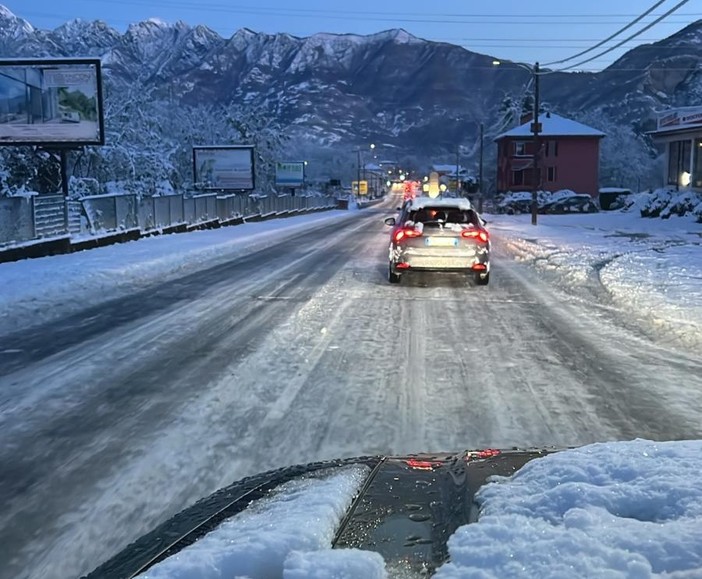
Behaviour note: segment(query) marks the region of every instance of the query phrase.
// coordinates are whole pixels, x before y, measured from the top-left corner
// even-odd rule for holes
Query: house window
[[[552,156],[557,157],[558,155],[558,141],[547,141],[544,148],[546,157]]]
[[[679,186],[683,184],[682,181],[683,173],[689,173],[691,168],[690,165],[690,160],[692,149],[692,140],[685,140],[683,141],[676,141],[669,143],[668,158],[668,169],[667,184]]]
[[[512,177],[511,184],[514,185],[523,185],[524,183],[524,172],[525,171],[522,170],[518,171],[512,171]]]
[[[547,182],[555,182],[557,179],[557,168],[555,167],[548,167],[547,170]]]
[[[526,143],[524,142],[514,142],[514,155],[517,156],[525,156],[527,155],[526,148]]]

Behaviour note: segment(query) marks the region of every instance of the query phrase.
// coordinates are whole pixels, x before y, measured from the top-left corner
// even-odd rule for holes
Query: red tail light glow
[[[396,269],[409,269],[411,265],[405,262],[401,262],[396,264]]]
[[[487,231],[482,229],[466,229],[461,232],[461,236],[464,238],[475,239],[486,244],[489,240],[489,235]]]
[[[416,230],[412,228],[403,228],[405,229],[400,229],[396,231],[393,237],[393,242],[397,243],[406,238],[414,238],[422,236],[422,232]]]
[[[472,267],[473,270],[480,271],[485,271],[487,270],[487,266],[485,264],[477,263],[479,264],[474,264]]]
[[[405,462],[411,468],[417,470],[432,470],[441,466],[441,462],[419,460],[417,459],[410,459]]]
[[[485,449],[478,451],[471,451],[467,453],[464,457],[465,461],[478,460],[482,460],[492,458],[500,455],[502,451],[495,449]]]

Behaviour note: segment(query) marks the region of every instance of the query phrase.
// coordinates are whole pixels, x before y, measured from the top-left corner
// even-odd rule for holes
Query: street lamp
[[[541,182],[541,173],[539,165],[540,139],[540,135],[542,128],[539,121],[540,93],[539,81],[541,73],[538,62],[535,63],[533,67],[524,63],[514,62],[510,63],[528,71],[532,75],[532,79],[534,83],[534,97],[533,116],[531,124],[531,130],[533,141],[533,181],[531,211],[531,221],[532,225],[537,225],[538,213],[538,192]],[[497,67],[502,63],[498,60],[493,60],[492,64]]]
[[[361,154],[363,149],[360,147],[355,150],[357,154],[357,194],[360,195],[361,183],[361,170],[362,158]],[[363,170],[363,180],[366,181],[366,168],[364,163]],[[372,151],[375,147],[375,144],[371,143],[370,148]]]

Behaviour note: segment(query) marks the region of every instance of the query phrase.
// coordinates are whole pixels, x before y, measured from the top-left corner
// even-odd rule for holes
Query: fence
[[[91,196],[76,200],[67,200],[62,196],[36,196],[29,198],[0,198],[0,244],[50,238],[58,236],[120,231],[138,228],[144,231],[167,228],[176,225],[193,225],[208,222],[227,222],[236,218],[268,217],[338,207],[336,198],[329,196],[269,196],[229,195],[219,196],[215,194],[192,196],[177,195],[139,198],[135,193]]]

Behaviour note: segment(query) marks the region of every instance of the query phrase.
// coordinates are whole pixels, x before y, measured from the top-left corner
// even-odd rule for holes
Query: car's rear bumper
[[[391,262],[391,266],[396,274],[405,271],[439,271],[452,272],[489,271],[489,250],[480,248],[475,251],[449,252],[443,252],[421,249],[411,249],[397,252]]]
[[[467,273],[472,272],[481,273],[485,273],[489,272],[490,266],[489,259],[485,258],[478,259],[472,258],[468,260],[455,258],[446,258],[442,259],[438,258],[416,257],[416,256],[397,262],[391,263],[391,268],[394,273],[402,273],[410,271],[425,271],[446,272]]]

